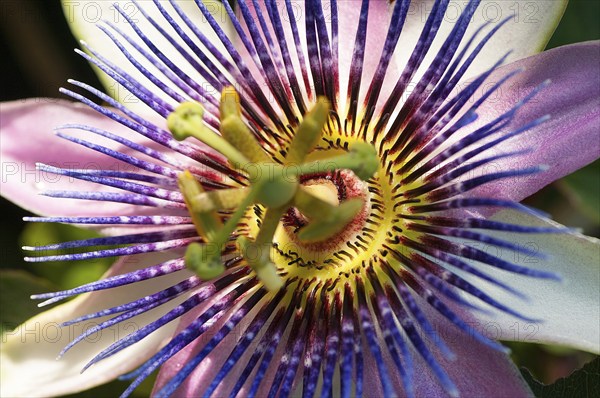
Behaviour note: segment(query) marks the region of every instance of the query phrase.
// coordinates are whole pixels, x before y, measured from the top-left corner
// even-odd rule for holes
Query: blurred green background
[[[60,86],[64,84],[67,77],[90,83],[97,87],[101,86],[88,64],[71,50],[77,46],[64,19],[59,1],[2,0],[0,25],[2,66],[0,100],[4,101],[29,97],[56,97]],[[20,247],[25,244],[44,244],[88,237],[90,233],[70,227],[45,224],[24,224],[21,217],[29,215],[23,210],[0,197],[0,209],[2,220],[0,258],[0,330],[13,327],[38,311],[36,304],[27,297],[32,293],[72,287],[98,278],[111,263],[110,259],[86,263],[85,267],[74,263],[28,264],[23,262]],[[528,204],[548,212],[559,222],[569,226],[582,228],[586,235],[600,236],[600,161],[595,163],[549,186],[527,200]],[[573,351],[558,347],[549,347],[530,344],[512,344],[515,361],[529,369],[538,380],[548,384],[567,375],[593,358],[590,354]],[[600,0],[571,0],[561,24],[549,44],[550,48],[572,43],[600,38]],[[117,381],[73,396],[80,397],[118,396],[129,383]],[[135,396],[148,396],[151,386],[151,380],[135,392]],[[24,24],[15,15],[26,15],[32,23]]]

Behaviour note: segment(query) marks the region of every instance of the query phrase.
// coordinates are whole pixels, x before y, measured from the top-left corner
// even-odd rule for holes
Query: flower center
[[[312,220],[309,214],[303,213],[300,209],[292,208],[282,220],[282,225],[275,234],[273,241],[272,259],[284,272],[285,277],[289,279],[296,277],[306,280],[314,278],[323,282],[328,281],[334,285],[371,266],[377,271],[379,259],[385,256],[385,246],[391,236],[403,230],[397,212],[406,210],[391,205],[398,190],[398,185],[394,175],[386,171],[383,164],[379,164],[372,178],[365,180],[359,178],[350,170],[338,170],[324,174],[307,175],[301,184],[306,188],[311,189],[331,204],[359,200],[361,204],[360,208],[349,222],[335,234],[322,241],[310,242],[300,239],[301,232]],[[328,152],[337,153],[352,145],[353,141],[345,142],[345,138],[330,140],[326,137],[330,147],[313,152],[313,156],[323,156]]]
[[[378,154],[372,145],[358,141],[341,145],[341,137],[327,148],[319,148],[324,129],[330,118],[328,100],[319,99],[313,109],[305,115],[288,146],[280,152],[285,154],[283,159],[273,159],[265,151],[241,118],[240,100],[233,88],[227,88],[222,92],[220,111],[220,136],[214,133],[203,124],[203,107],[196,103],[183,103],[166,119],[175,139],[182,139],[192,136],[224,155],[232,167],[247,177],[248,186],[207,192],[187,170],[179,176],[180,188],[197,230],[205,242],[188,245],[185,259],[186,265],[204,279],[211,279],[226,271],[221,256],[232,236],[237,237],[236,244],[241,254],[269,290],[278,289],[284,284],[280,276],[288,272],[273,263],[273,247],[280,256],[285,257],[291,246],[296,246],[297,261],[319,262],[318,257],[334,253],[355,239],[365,222],[369,199],[366,182],[379,168]],[[223,218],[218,211],[233,210],[233,214]]]

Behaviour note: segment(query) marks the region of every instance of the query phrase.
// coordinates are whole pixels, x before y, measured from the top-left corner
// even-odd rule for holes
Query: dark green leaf
[[[13,329],[24,321],[40,312],[36,302],[30,299],[30,295],[32,294],[56,290],[55,286],[43,279],[36,277],[25,271],[19,270],[1,270],[0,275],[0,333]]]
[[[570,1],[568,5],[565,13],[555,33],[546,48],[552,48],[587,40],[597,40],[600,36],[600,25],[597,21],[600,13],[600,3],[596,0],[578,0],[574,1]]]
[[[600,160],[589,165],[566,177],[561,181],[560,188],[579,210],[595,222],[600,224]]]
[[[573,372],[570,376],[558,380],[553,384],[549,385],[545,385],[537,381],[526,368],[522,368],[522,375],[529,385],[532,391],[537,398],[557,398],[572,397],[591,398],[600,396],[600,356],[595,359],[582,368]]]
[[[82,261],[63,261],[31,264],[30,268],[36,274],[49,280],[59,286],[60,289],[66,289],[81,285],[98,279],[116,259],[112,258],[101,258]],[[55,223],[29,223],[21,236],[21,243],[25,246],[40,246],[48,244],[100,237],[96,232],[68,225]],[[48,251],[37,254],[33,252],[27,254],[32,256],[41,255],[49,255],[82,252],[88,250],[100,249],[100,247],[66,251]]]

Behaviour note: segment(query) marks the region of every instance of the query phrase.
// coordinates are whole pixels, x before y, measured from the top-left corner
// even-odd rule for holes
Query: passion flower
[[[380,2],[329,2],[329,21],[321,0],[303,2],[303,13],[296,20],[292,3],[238,1],[240,19],[226,1],[222,3],[235,32],[233,42],[203,2],[195,3],[220,43],[209,40],[177,2],[154,2],[156,18],[149,14],[150,5],[135,9],[178,57],[172,59],[124,9],[115,7],[132,31],[131,35],[112,23],[98,25],[135,69],[135,74],[84,43],[87,52],[77,51],[161,117],[148,117],[82,82],[69,81],[88,94],[60,90],[130,131],[125,135],[77,121],[58,128],[60,137],[129,166],[135,170],[65,168],[39,162],[38,170],[106,187],[100,190],[48,190],[43,193],[57,201],[72,199],[120,204],[105,214],[73,213],[64,216],[28,217],[29,221],[109,226],[118,232],[107,237],[24,248],[44,255],[26,257],[31,262],[122,257],[121,264],[104,279],[71,290],[34,295],[46,305],[83,293],[124,292],[134,298],[76,315],[61,325],[67,327],[98,320],[56,354],[64,360],[91,336],[134,321],[135,330],[115,338],[86,361],[84,374],[118,356],[136,356],[116,373],[123,373],[134,364],[142,365],[121,378],[132,380],[126,396],[162,365],[155,396],[288,396],[298,390],[305,396],[484,395],[491,387],[467,372],[477,355],[463,356],[471,344],[489,360],[506,361],[506,349],[471,323],[491,309],[532,325],[540,321],[537,313],[506,304],[515,298],[523,301],[527,293],[506,280],[506,275],[540,287],[560,278],[553,270],[522,265],[497,253],[541,259],[544,255],[505,236],[573,232],[565,228],[487,218],[501,209],[521,212],[524,217],[540,217],[539,213],[516,202],[539,185],[597,157],[598,148],[585,148],[580,156],[549,174],[549,165],[541,161],[531,135],[551,126],[546,113],[524,111],[552,89],[546,79],[526,86],[517,100],[494,107],[490,100],[523,72],[515,67],[497,69],[510,55],[509,47],[477,75],[470,70],[487,44],[513,17],[467,32],[480,1],[470,0],[448,32],[440,33],[450,1],[436,0],[402,68],[395,61],[411,1]],[[567,51],[585,53],[585,66],[598,59],[597,43]],[[78,131],[119,144],[121,149],[82,138],[65,131]],[[526,395],[516,375],[501,391]],[[86,95],[91,94],[108,105],[98,105]],[[597,112],[582,119],[597,122]],[[83,251],[46,255],[46,251]],[[560,53],[545,56],[556,62]],[[141,257],[131,268],[123,265]],[[351,27],[340,21],[353,18]]]

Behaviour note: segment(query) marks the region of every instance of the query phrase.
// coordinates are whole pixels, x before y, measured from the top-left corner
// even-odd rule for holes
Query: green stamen
[[[255,187],[251,187],[250,191],[247,196],[243,199],[239,205],[236,210],[229,218],[223,227],[218,232],[214,238],[211,243],[215,244],[216,246],[221,248],[228,242],[229,238],[236,228],[241,218],[243,217],[246,210],[254,201],[259,189]]]
[[[290,145],[285,161],[286,165],[296,164],[300,164],[304,162],[307,155],[315,147],[322,135],[323,129],[329,117],[330,103],[324,98],[319,98],[316,104],[312,110],[306,114],[303,120],[295,133],[294,139]]]
[[[309,190],[304,187],[301,187],[295,196],[294,201],[294,206],[298,208],[302,213],[309,218],[327,217],[337,206],[334,205],[320,198],[313,194]]]
[[[225,271],[225,267],[221,260],[220,249],[213,245],[209,245],[196,243],[192,243],[187,247],[185,255],[185,266],[194,272],[203,280],[210,280],[219,276]]]
[[[176,140],[182,140],[189,137],[193,137],[197,139],[227,157],[230,162],[235,165],[245,165],[248,161],[232,144],[206,127],[203,121],[204,108],[199,103],[191,102],[186,102],[179,105],[167,118],[167,125]]]
[[[206,244],[190,244],[186,250],[185,261],[186,266],[197,274],[201,279],[206,280],[212,279],[219,276],[226,270],[221,259],[221,254],[231,235],[234,231],[239,221],[243,216],[246,209],[253,201],[256,190],[252,189],[241,202],[240,205],[223,226],[213,234]]]
[[[232,209],[238,207],[243,200],[248,194],[251,188],[245,187],[239,188],[217,190],[208,192],[204,192],[194,197],[190,201],[191,207],[194,211],[201,212],[205,212]]]
[[[186,170],[178,175],[178,183],[180,190],[184,197],[184,200],[191,214],[193,222],[199,234],[205,241],[209,241],[215,236],[217,232],[222,226],[221,220],[216,213],[210,211],[198,210],[193,204],[196,197],[202,195],[204,191],[201,185],[189,171]],[[217,207],[214,203],[212,207]]]
[[[378,169],[379,165],[376,149],[370,144],[362,142],[355,142],[351,148],[350,152],[334,157],[303,164],[288,173],[289,174],[293,173],[298,175],[320,173],[342,169],[347,169],[352,170],[360,180],[366,180],[372,177]]]
[[[238,244],[243,255],[246,260],[263,282],[268,290],[272,291],[280,289],[283,285],[283,281],[277,273],[277,267],[271,262],[270,252],[274,235],[279,224],[279,220],[285,212],[285,208],[269,208],[265,216],[255,242],[250,241],[247,237],[241,236],[238,240]]]
[[[234,147],[248,159],[252,162],[273,162],[260,145],[255,137],[245,124],[241,117],[240,100],[238,95],[233,87],[226,87],[222,92],[221,96],[220,111],[220,131],[223,137]],[[238,166],[244,166],[243,163]]]
[[[254,164],[247,168],[249,179],[252,185],[259,187],[257,198],[258,202],[267,207],[279,207],[284,205],[292,200],[296,192],[298,185],[298,181],[295,175],[288,176],[285,169],[280,165],[273,163],[261,163]]]

